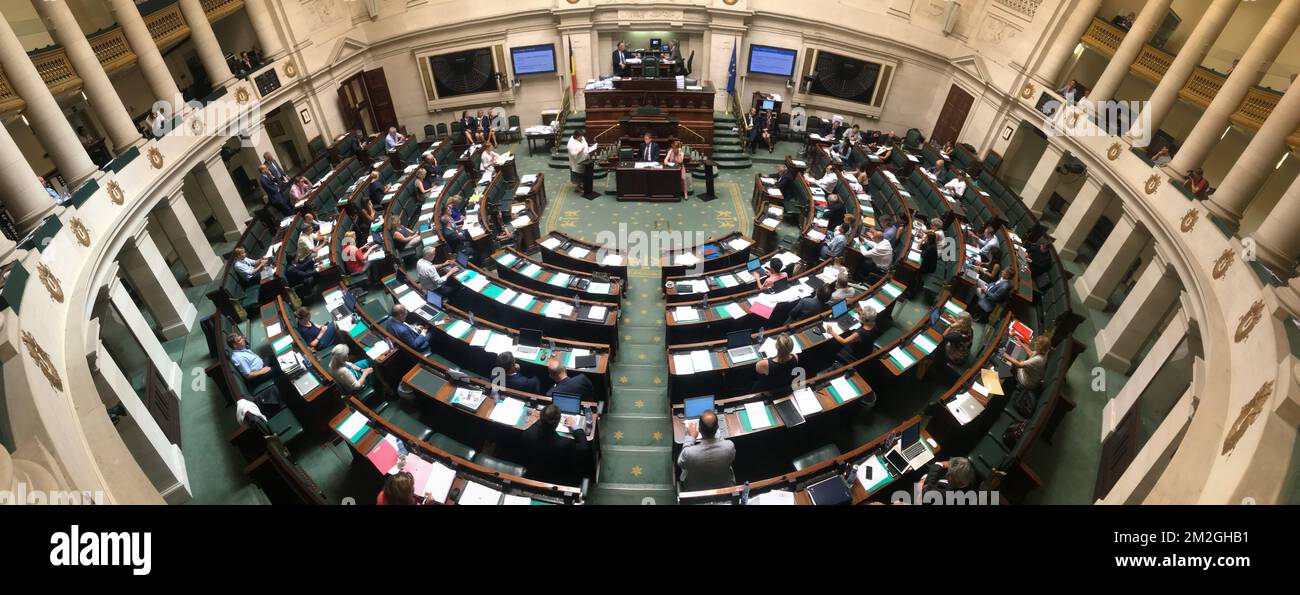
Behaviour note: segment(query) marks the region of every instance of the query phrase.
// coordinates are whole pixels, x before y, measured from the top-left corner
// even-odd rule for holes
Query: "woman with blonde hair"
[[[350,350],[346,344],[338,344],[332,348],[328,364],[329,370],[335,381],[345,395],[352,395],[360,393],[365,387],[368,379],[373,371],[368,360],[362,359],[355,363],[348,360]]]
[[[357,245],[357,238],[355,230],[346,232],[342,241],[342,258],[345,269],[349,274],[354,274],[364,272],[367,268],[369,255],[377,246],[369,244],[359,248]]]
[[[794,345],[792,338],[784,334],[776,337],[774,341],[776,353],[774,357],[762,359],[755,364],[755,372],[760,376],[756,380],[754,391],[760,391],[774,390],[792,382],[792,377],[799,364],[797,355],[793,353]]]

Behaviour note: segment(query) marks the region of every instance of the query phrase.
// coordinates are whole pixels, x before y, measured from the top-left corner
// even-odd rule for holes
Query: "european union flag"
[[[730,62],[729,69],[729,75],[727,86],[727,92],[730,96],[735,93],[737,62],[737,50],[735,45],[733,45],[733,51]]]

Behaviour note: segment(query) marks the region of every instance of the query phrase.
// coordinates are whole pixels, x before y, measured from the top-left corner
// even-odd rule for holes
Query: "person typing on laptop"
[[[386,328],[394,337],[417,351],[424,352],[428,347],[429,340],[422,325],[411,325],[406,322],[408,315],[407,308],[397,303],[392,309],[390,317],[385,324]]]
[[[695,491],[730,487],[736,483],[732,467],[735,457],[735,444],[724,438],[717,438],[718,418],[713,411],[705,411],[699,418],[698,426],[688,425],[686,441],[676,463],[681,469],[680,479],[682,483],[681,491]]]
[[[572,439],[566,438],[557,432],[563,416],[560,407],[553,403],[543,409],[538,420],[521,434],[521,452],[526,454],[526,477],[541,481],[564,484],[573,484],[575,479],[581,474],[582,462],[589,459],[590,444],[579,416],[567,428]]]

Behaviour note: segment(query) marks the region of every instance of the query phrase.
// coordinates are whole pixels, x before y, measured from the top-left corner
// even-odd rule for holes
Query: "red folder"
[[[382,473],[387,473],[396,464],[398,457],[398,453],[395,447],[386,440],[381,440],[366,456],[376,467]]]
[[[773,306],[760,302],[751,303],[750,312],[762,317],[764,319],[768,319],[773,312]]]

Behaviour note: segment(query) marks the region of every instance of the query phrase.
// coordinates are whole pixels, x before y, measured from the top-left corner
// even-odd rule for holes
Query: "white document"
[[[506,494],[501,504],[504,505],[531,505],[531,499],[527,497]]]
[[[490,330],[484,329],[476,329],[470,337],[470,344],[473,346],[482,347],[486,345],[494,333]]]
[[[710,351],[704,350],[698,350],[691,352],[691,356],[694,370],[698,372],[709,371],[713,369],[713,364]]]
[[[413,312],[421,308],[427,303],[421,295],[416,291],[412,290],[405,293],[398,299],[399,303],[405,307],[408,311]]]
[[[858,482],[865,490],[870,491],[880,485],[890,480],[891,476],[882,463],[880,457],[872,455],[858,467],[856,477]],[[869,480],[866,476],[868,468],[872,474]]]
[[[750,428],[756,430],[768,427],[773,425],[764,402],[751,403],[745,404],[744,408],[748,416]]]
[[[508,303],[518,295],[518,292],[510,288],[506,288],[495,298],[498,302],[503,304]]]
[[[361,413],[353,412],[338,428],[339,433],[350,440],[352,436],[356,434],[367,422],[367,418]]]
[[[623,263],[623,256],[620,254],[614,254],[612,253],[607,255],[602,259],[601,264],[605,266],[621,266]]]
[[[512,351],[514,347],[514,343],[511,337],[508,335],[497,333],[493,333],[483,348],[488,352],[496,354],[508,351]]]
[[[480,291],[489,284],[489,280],[486,275],[476,274],[464,283],[466,287],[473,291]]]
[[[590,283],[587,290],[588,293],[599,294],[609,294],[611,287],[611,283]]]
[[[378,341],[373,346],[366,350],[367,357],[369,357],[372,361],[389,351],[389,346],[386,341]]]
[[[525,403],[521,400],[510,397],[506,397],[503,401],[497,404],[490,415],[490,419],[497,422],[512,426],[517,424],[522,416],[525,408]]]
[[[590,254],[590,250],[584,247],[575,245],[570,249],[569,254],[571,257],[578,258],[583,258]]]
[[[563,243],[560,239],[553,236],[550,236],[540,242],[540,245],[548,249],[554,250],[557,247]]]
[[[751,243],[749,240],[742,237],[743,238],[736,238],[728,242],[727,245],[731,248],[736,251],[742,251],[749,247]]]
[[[694,367],[692,355],[689,353],[678,353],[672,355],[675,370],[675,374],[680,375],[694,374]]]
[[[458,505],[499,505],[502,495],[500,491],[484,485],[470,481],[466,483],[465,489],[457,502]]]
[[[733,302],[726,305],[724,309],[730,317],[734,319],[744,316],[746,312],[744,310],[741,306]]]
[[[687,322],[699,320],[700,316],[698,311],[690,307],[680,306],[675,308],[673,312],[675,320],[678,322]]]
[[[588,317],[592,319],[596,319],[603,320],[606,316],[607,307],[602,306],[592,306],[589,311]]]
[[[908,367],[915,363],[915,359],[900,346],[890,351],[889,355],[895,359],[902,367]]]
[[[693,266],[699,263],[700,259],[693,253],[683,253],[675,256],[673,260],[673,264],[679,266]]]
[[[831,385],[839,394],[841,398],[846,400],[856,396],[858,392],[845,376],[832,380]]]
[[[793,392],[793,397],[796,407],[802,415],[806,417],[818,412],[822,411],[822,407],[813,390],[806,387]]]
[[[279,335],[283,331],[281,324],[277,322],[266,327],[266,333],[268,337],[274,337]]]
[[[456,476],[455,471],[439,462],[433,462],[425,485],[423,488],[422,494],[427,496],[430,500],[441,503],[445,501],[449,493]]]
[[[753,497],[749,500],[749,505],[795,505],[794,492],[786,490],[772,490]]]

